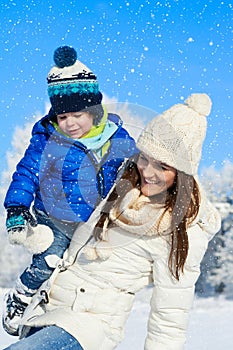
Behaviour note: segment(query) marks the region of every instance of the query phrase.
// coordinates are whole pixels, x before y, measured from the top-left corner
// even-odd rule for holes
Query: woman
[[[189,311],[193,300],[195,283],[200,273],[200,263],[207,248],[208,242],[220,228],[220,217],[201,191],[197,181],[197,172],[206,131],[206,117],[210,112],[212,100],[205,94],[193,94],[182,104],[175,105],[150,122],[141,135],[137,143],[140,154],[128,163],[120,179],[109,195],[86,223],[76,231],[59,272],[53,276],[55,280],[47,293],[45,284],[39,292],[46,296],[44,302],[37,303],[37,299],[26,311],[22,323],[22,337],[26,335],[27,326],[32,327],[26,337],[8,348],[13,350],[30,349],[49,349],[61,349],[65,343],[66,349],[101,350],[112,350],[123,340],[125,323],[132,307],[136,292],[149,284],[153,284],[153,294],[150,302],[151,308],[148,323],[148,331],[145,343],[145,350],[184,350]]]

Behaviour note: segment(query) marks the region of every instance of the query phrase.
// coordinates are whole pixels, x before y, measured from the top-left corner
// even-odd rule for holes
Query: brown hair
[[[198,213],[200,201],[200,194],[198,185],[193,176],[177,171],[176,177],[174,183],[171,188],[169,188],[166,195],[164,212],[160,220],[160,222],[167,211],[171,214],[171,228],[170,241],[171,247],[168,262],[168,266],[171,273],[178,281],[179,280],[180,272],[183,272],[185,262],[187,257],[189,245],[188,243],[187,226],[189,224],[195,219]],[[120,179],[116,184],[101,212],[100,218],[97,223],[94,229],[94,236],[96,240],[102,240],[102,231],[105,220],[109,219],[108,228],[113,224],[109,218],[109,212],[112,207],[118,206],[122,198],[133,188],[140,188],[140,176],[136,165],[138,157],[138,154],[129,160]]]

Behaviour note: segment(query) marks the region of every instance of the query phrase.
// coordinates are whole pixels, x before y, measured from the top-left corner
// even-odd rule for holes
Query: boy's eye
[[[60,120],[64,120],[68,117],[64,116],[58,116],[58,119]]]

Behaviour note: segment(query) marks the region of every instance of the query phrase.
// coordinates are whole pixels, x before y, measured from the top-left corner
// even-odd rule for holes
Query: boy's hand
[[[7,213],[6,226],[9,236],[10,243],[15,244],[23,244],[23,242],[26,238],[27,233],[28,229],[29,226],[33,227],[37,226],[37,222],[36,220],[31,214],[28,208],[23,206],[19,207],[10,207],[7,209]]]

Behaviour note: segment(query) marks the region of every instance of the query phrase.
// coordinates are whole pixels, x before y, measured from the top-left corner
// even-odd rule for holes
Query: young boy
[[[18,164],[4,202],[7,213],[6,225],[11,243],[21,244],[28,247],[29,236],[33,236],[33,227],[42,235],[47,235],[46,226],[52,230],[53,238],[48,241],[44,251],[34,252],[31,265],[27,268],[17,280],[15,287],[8,292],[5,298],[3,317],[3,327],[10,335],[18,335],[18,323],[31,299],[43,282],[50,276],[54,267],[51,262],[51,256],[61,257],[68,246],[74,231],[80,223],[86,221],[102,198],[106,197],[116,178],[117,172],[124,160],[136,152],[135,143],[126,130],[122,126],[122,121],[117,115],[108,113],[102,105],[102,95],[99,89],[97,79],[93,72],[78,60],[76,51],[72,47],[64,46],[55,50],[54,55],[55,66],[51,69],[47,77],[48,85],[48,92],[51,104],[51,108],[48,114],[35,124],[32,131],[32,138],[24,156]],[[29,209],[33,203],[33,216]],[[37,227],[44,227],[43,231],[38,231]],[[40,240],[40,235],[34,241]],[[32,242],[30,247],[33,252]]]

